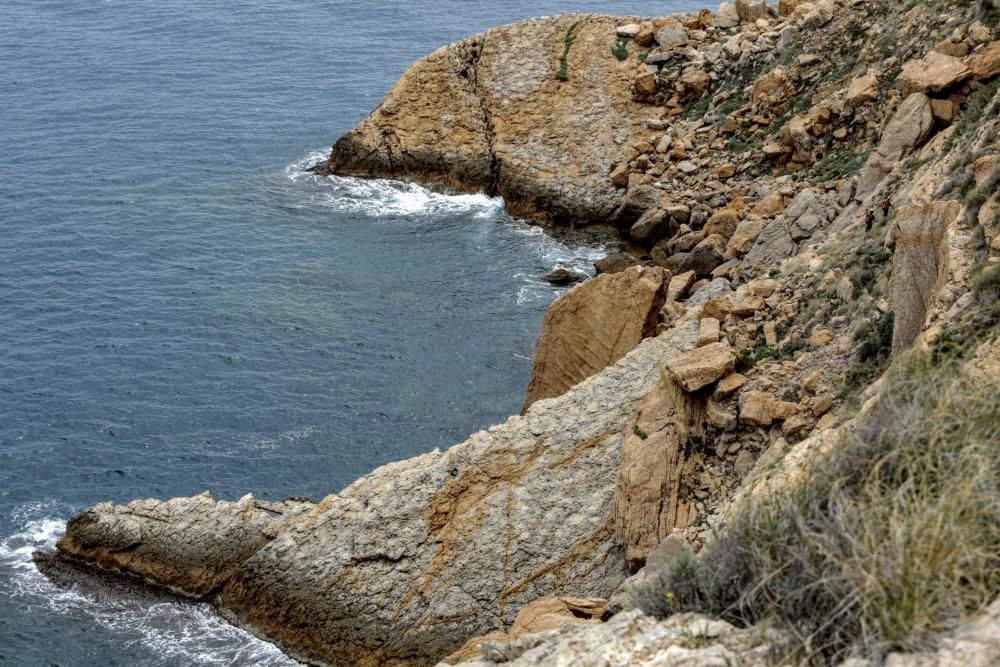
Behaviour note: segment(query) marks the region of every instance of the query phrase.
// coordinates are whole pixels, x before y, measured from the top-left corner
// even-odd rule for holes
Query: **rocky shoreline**
[[[70,521],[57,549],[64,559],[136,576],[217,606],[222,614],[313,665],[524,664],[765,664],[781,636],[695,615],[656,621],[636,611],[621,613],[624,591],[681,553],[697,553],[744,503],[788,485],[851,430],[856,398],[870,411],[880,395],[879,377],[893,357],[912,347],[934,347],[944,334],[986,339],[988,315],[975,296],[980,275],[1000,263],[999,41],[991,3],[915,3],[907,9],[869,0],[739,0],[709,11],[657,18],[566,15],[502,26],[442,48],[412,66],[369,117],[337,142],[320,173],[395,178],[502,195],[511,214],[570,227],[614,224],[633,253],[598,263],[598,275],[559,297],[545,316],[523,412],[451,448],[382,467],[320,501],[216,501],[209,496],[97,505]],[[863,215],[884,200],[892,205],[868,229]],[[984,345],[979,368],[997,368],[997,348]],[[986,641],[979,652],[1000,659],[1000,648]]]

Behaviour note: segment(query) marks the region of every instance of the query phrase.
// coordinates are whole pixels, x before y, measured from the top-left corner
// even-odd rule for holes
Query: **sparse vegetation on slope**
[[[812,470],[805,482],[748,507],[697,557],[682,555],[657,574],[653,584],[632,591],[634,605],[662,617],[681,611],[708,612],[741,624],[774,621],[795,639],[787,654],[808,662],[833,664],[854,652],[877,656],[893,649],[919,650],[933,647],[937,637],[989,603],[1000,590],[1000,416],[996,409],[996,387],[976,385],[961,377],[954,359],[932,365],[928,357],[914,354],[901,358],[886,379],[886,389],[879,404],[858,429]]]

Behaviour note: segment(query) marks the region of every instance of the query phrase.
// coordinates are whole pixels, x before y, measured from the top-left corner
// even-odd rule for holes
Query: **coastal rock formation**
[[[949,274],[949,260],[947,236],[949,226],[955,222],[961,211],[960,203],[951,201],[911,206],[900,210],[897,220],[896,247],[895,260],[893,265],[892,296],[895,317],[892,346],[894,353],[909,348],[923,329],[926,317]]]
[[[630,141],[647,116],[641,106],[632,103],[629,84],[633,66],[616,59],[611,50],[616,29],[623,18],[591,15],[563,15],[494,28],[480,35],[444,47],[411,66],[368,118],[337,142],[323,171],[334,174],[403,178],[452,188],[500,194],[513,215],[577,224],[604,223],[615,214],[624,193],[611,179],[612,169],[627,157]]]
[[[614,523],[615,484],[624,437],[645,397],[661,382],[658,364],[694,347],[698,323],[690,318],[664,335],[646,340],[620,361],[554,399],[537,401],[524,416],[517,416],[444,452],[437,451],[382,467],[316,504],[299,502],[269,505],[248,498],[236,503],[217,503],[204,496],[166,501],[139,501],[128,506],[98,505],[70,523],[58,549],[66,556],[148,578],[194,596],[213,595],[223,613],[309,661],[338,665],[430,664],[460,647],[471,637],[513,624],[519,610],[538,598],[555,595],[608,597],[628,574]]]
[[[581,667],[604,667],[608,665],[628,665],[634,667],[679,667],[739,665],[746,667],[765,667],[770,664],[768,654],[778,634],[757,628],[737,628],[723,621],[692,614],[679,614],[661,622],[637,610],[617,615],[607,623],[596,625],[569,625],[553,631],[526,636],[511,643],[483,642],[483,658],[461,663],[462,667],[496,667],[503,664],[512,667],[549,667],[553,665],[571,665]]]
[[[670,274],[659,267],[633,267],[618,273],[602,274],[573,289],[559,298],[547,309],[535,354],[522,414],[537,400],[558,396],[574,385],[620,359],[643,339],[654,334],[659,312],[665,301]]]

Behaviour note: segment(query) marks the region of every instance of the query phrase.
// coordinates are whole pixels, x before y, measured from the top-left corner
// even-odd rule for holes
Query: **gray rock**
[[[138,501],[127,506],[98,505],[71,522],[58,548],[64,555],[139,575],[197,596],[212,592],[227,616],[308,660],[332,665],[430,663],[458,649],[468,638],[512,623],[519,609],[543,596],[576,594],[607,598],[628,575],[623,551],[615,536],[612,508],[622,443],[644,397],[661,384],[660,364],[693,347],[698,322],[679,323],[669,334],[647,339],[617,363],[556,398],[535,402],[525,416],[516,416],[453,447],[384,466],[319,502],[262,503],[248,496],[236,503],[218,503],[207,497]]]
[[[638,264],[637,260],[630,254],[623,252],[614,252],[598,260],[593,263],[598,275],[609,273],[618,273]]]
[[[666,212],[661,209],[650,209],[644,213],[634,225],[630,228],[630,235],[632,239],[640,243],[649,244],[667,235],[670,229],[671,221]]]
[[[587,279],[584,275],[570,271],[563,267],[558,267],[544,277],[544,279],[551,284],[559,286],[566,285],[581,281]]]

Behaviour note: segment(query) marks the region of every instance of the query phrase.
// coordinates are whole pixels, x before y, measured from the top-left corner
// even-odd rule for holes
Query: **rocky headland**
[[[874,0],[739,0],[718,9],[658,18],[567,15],[502,26],[438,50],[411,67],[370,116],[336,143],[320,173],[393,178],[502,195],[511,213],[551,225],[614,225],[627,252],[598,263],[598,274],[560,296],[545,316],[523,412],[451,448],[382,467],[322,501],[216,501],[210,495],[93,506],[69,522],[58,555],[214,602],[221,614],[313,665],[612,665],[760,665],[794,661],[862,665],[985,665],[1000,662],[996,572],[980,604],[967,605],[926,642],[877,635],[877,653],[825,647],[781,653],[796,642],[796,629],[689,597],[677,608],[641,600],[678,563],[718,554],[746,512],[808,479],[834,452],[874,437],[895,395],[893,370],[918,353],[979,388],[1000,389],[1000,346],[994,341],[1000,319],[1000,9],[991,1],[878,2]]]

